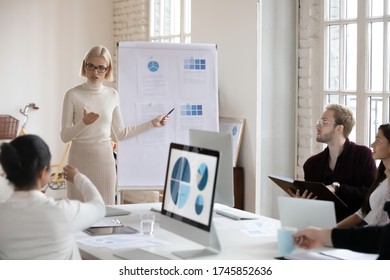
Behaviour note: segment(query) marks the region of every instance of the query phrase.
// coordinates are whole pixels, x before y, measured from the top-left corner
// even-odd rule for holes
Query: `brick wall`
[[[296,176],[303,179],[303,165],[307,158],[316,153],[322,150],[323,146],[316,142],[316,131],[315,129],[316,121],[321,115],[323,111],[322,92],[322,71],[321,66],[322,54],[320,53],[322,41],[322,24],[320,20],[322,18],[323,0],[300,0],[298,27],[298,85],[297,132],[298,136],[297,140],[297,157]]]
[[[116,44],[121,41],[149,41],[149,0],[114,0],[113,9],[113,29],[115,45]],[[113,57],[114,65],[116,65],[116,52]]]

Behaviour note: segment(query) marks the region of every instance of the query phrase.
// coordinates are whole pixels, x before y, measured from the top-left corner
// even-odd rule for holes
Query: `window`
[[[373,142],[378,128],[382,123],[389,122],[390,84],[390,61],[389,57],[390,35],[389,21],[390,17],[390,0],[325,0],[324,5],[324,103],[340,103],[346,105],[352,109],[356,117],[356,126],[350,137],[352,141],[356,141],[368,145]]]
[[[150,41],[155,42],[164,42],[187,43],[191,43],[191,0],[151,0],[150,9],[151,14],[150,33]]]

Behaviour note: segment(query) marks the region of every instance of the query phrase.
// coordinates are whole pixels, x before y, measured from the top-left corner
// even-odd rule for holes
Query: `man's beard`
[[[321,136],[322,135],[320,135],[316,137],[316,141],[322,143],[329,143],[333,138],[334,134],[333,130],[332,132],[329,132]]]

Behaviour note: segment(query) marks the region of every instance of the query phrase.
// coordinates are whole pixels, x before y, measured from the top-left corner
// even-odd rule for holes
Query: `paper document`
[[[345,249],[333,249],[317,252],[310,251],[297,253],[285,256],[286,259],[297,260],[374,260],[378,258],[378,254],[369,254],[357,252]]]

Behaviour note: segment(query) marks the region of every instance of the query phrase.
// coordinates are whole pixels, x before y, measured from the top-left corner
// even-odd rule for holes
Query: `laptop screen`
[[[282,226],[290,226],[298,228],[300,230],[305,228],[309,226],[313,226],[323,228],[331,228],[336,227],[336,219],[334,202],[330,201],[317,200],[313,199],[307,199],[288,197],[279,196],[278,201],[279,215]]]
[[[163,199],[161,214],[208,231],[210,231],[213,208],[217,174],[219,159],[219,151],[173,143],[170,144]]]

